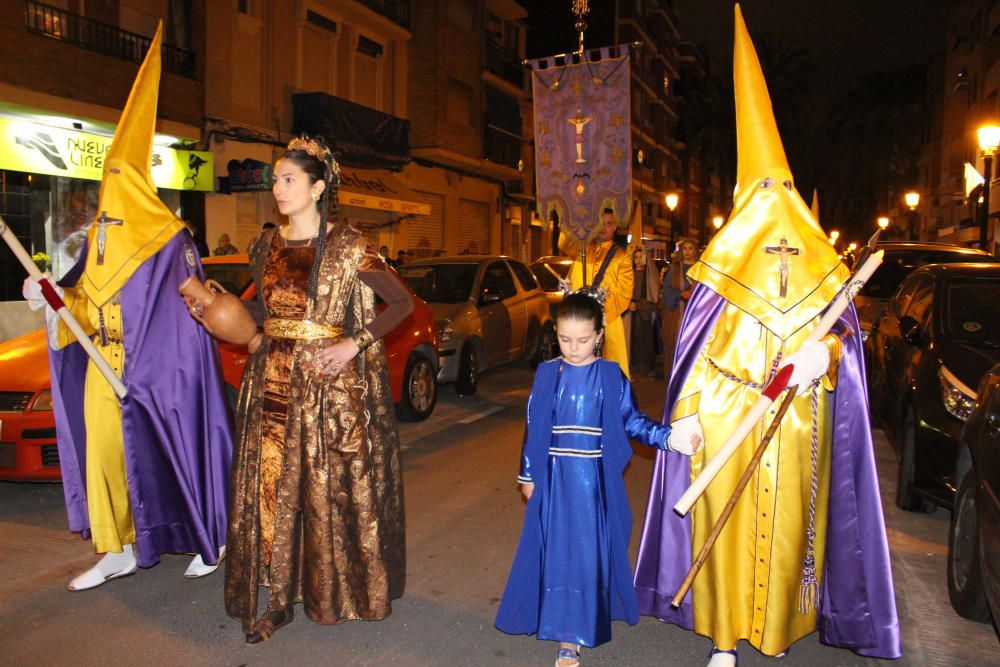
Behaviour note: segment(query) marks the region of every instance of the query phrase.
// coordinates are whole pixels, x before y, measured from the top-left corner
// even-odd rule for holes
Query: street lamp
[[[886,216],[880,216],[877,220],[878,227],[883,231],[887,229],[890,223],[890,219]]]
[[[669,211],[670,237],[670,247],[673,248],[675,244],[675,229],[674,214],[679,202],[679,196],[675,193],[668,193],[665,197],[665,203]]]
[[[715,215],[712,220],[713,227],[717,230],[721,229],[724,223],[724,218],[720,215]]]
[[[918,215],[916,210],[920,200],[920,194],[915,191],[910,191],[904,194],[904,199],[906,206],[910,209],[911,215],[909,234],[909,240],[914,241],[918,239],[917,230]]]
[[[980,220],[980,247],[985,250],[989,250],[988,246],[988,233],[990,209],[990,192],[992,177],[992,159],[1000,143],[1000,127],[992,125],[987,125],[979,128],[977,133],[979,145],[983,153],[984,161],[983,208]]]
[[[836,230],[833,230],[830,232],[829,241],[835,248],[840,235],[840,232]]]

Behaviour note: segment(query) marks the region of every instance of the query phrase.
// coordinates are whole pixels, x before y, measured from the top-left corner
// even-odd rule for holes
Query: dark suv
[[[918,242],[889,242],[878,244],[878,249],[884,252],[882,264],[863,288],[855,300],[863,340],[867,340],[871,327],[883,312],[887,303],[900,284],[913,270],[928,264],[967,262],[993,262],[998,260],[984,251],[950,244]]]
[[[1000,263],[960,263],[930,265],[920,268],[906,277],[871,330],[869,389],[872,408],[900,459],[896,506],[909,511],[933,511],[935,504],[951,507],[958,483],[955,477],[962,428],[972,412],[980,379],[1000,360]]]

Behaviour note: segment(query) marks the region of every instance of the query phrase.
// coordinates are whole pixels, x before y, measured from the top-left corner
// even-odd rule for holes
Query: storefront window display
[[[100,181],[9,171],[0,171],[0,214],[30,254],[41,253],[48,255],[51,265],[50,272],[59,280],[76,262],[90,224],[101,213],[97,210]],[[24,272],[18,263],[3,261],[0,266],[0,301],[20,300]],[[184,218],[179,191],[160,188],[159,197],[180,217]]]

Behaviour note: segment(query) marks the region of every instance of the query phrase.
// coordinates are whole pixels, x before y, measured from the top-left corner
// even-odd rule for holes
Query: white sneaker
[[[219,548],[219,557],[216,565],[206,565],[201,554],[197,554],[191,562],[184,573],[184,577],[188,579],[194,579],[206,576],[217,570],[223,558],[225,557],[226,548],[224,545]]]
[[[82,574],[73,579],[66,587],[68,591],[80,591],[95,588],[113,579],[125,577],[135,573],[138,567],[131,544],[123,546],[123,553],[108,553],[94,566]]]
[[[728,652],[713,648],[712,652],[710,654],[710,660],[707,667],[737,667],[738,663],[738,658],[735,650]]]

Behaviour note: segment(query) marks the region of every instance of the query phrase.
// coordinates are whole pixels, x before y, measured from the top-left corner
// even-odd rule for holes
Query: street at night
[[[60,485],[0,483],[0,569],[8,574],[0,588],[0,621],[5,629],[0,663],[11,665],[46,664],[105,665],[110,655],[129,654],[128,664],[247,665],[536,665],[551,664],[551,644],[528,637],[504,635],[492,625],[521,526],[523,506],[515,484],[531,370],[524,362],[493,371],[482,378],[478,395],[460,399],[444,384],[435,414],[424,423],[402,425],[407,531],[407,589],[388,619],[379,623],[351,622],[329,628],[299,619],[264,646],[245,646],[239,623],[224,615],[221,571],[201,580],[186,581],[181,576],[189,558],[166,555],[160,565],[91,591],[72,593],[63,588],[71,576],[94,560],[88,545],[67,533]],[[857,665],[970,666],[996,664],[997,639],[992,626],[960,619],[949,606],[945,575],[949,511],[940,509],[931,516],[901,512],[892,504],[897,462],[880,432],[875,435],[903,641],[903,659],[881,662],[819,644],[816,633],[793,645],[788,656],[775,662],[741,643],[740,665],[838,666]],[[709,640],[644,616],[637,626],[615,623],[613,641],[583,655],[587,665],[681,666],[705,664]],[[626,476],[633,514],[632,556],[638,543],[652,463],[651,451],[639,445]],[[662,410],[663,381],[642,378],[634,383],[641,407],[656,418]]]
[[[0,6],[0,500],[0,665],[346,666],[767,667],[1000,665],[1000,200],[1000,0],[837,0],[4,0]]]

